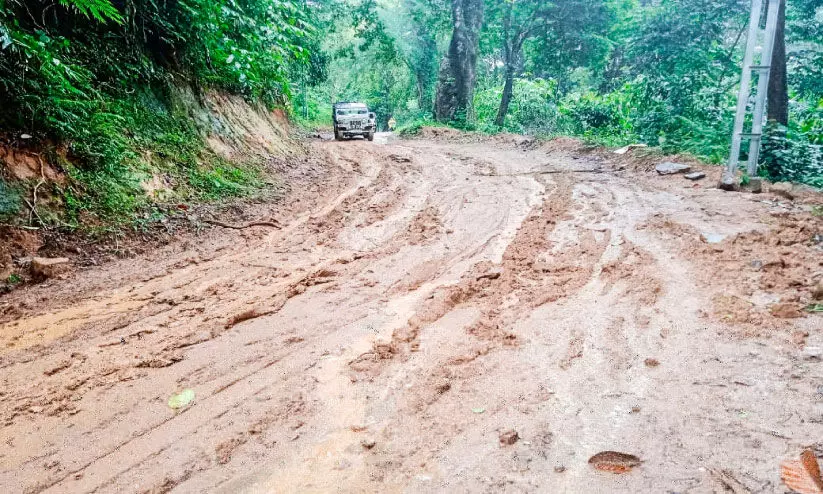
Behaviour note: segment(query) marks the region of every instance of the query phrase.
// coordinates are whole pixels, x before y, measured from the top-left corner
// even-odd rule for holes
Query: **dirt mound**
[[[748,324],[746,331],[759,331],[766,323],[785,327],[785,318],[809,315],[803,309],[814,303],[812,292],[823,276],[823,243],[818,239],[823,227],[823,219],[806,213],[773,216],[773,224],[768,231],[751,231],[720,239],[708,238],[693,227],[674,221],[670,218],[656,218],[642,227],[656,231],[669,241],[678,245],[682,255],[695,259],[708,268],[699,270],[704,285],[714,291],[712,315],[722,321]]]

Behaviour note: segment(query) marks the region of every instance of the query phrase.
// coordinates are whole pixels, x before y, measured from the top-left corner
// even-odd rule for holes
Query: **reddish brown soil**
[[[708,183],[655,175],[640,160],[594,151],[568,139],[545,144],[512,135],[486,140],[439,130],[422,140],[385,142],[315,142],[316,159],[291,165],[292,191],[279,203],[248,205],[237,219],[274,218],[284,227],[190,232],[165,246],[99,266],[79,266],[69,277],[14,291],[0,301],[0,487],[10,492],[721,492],[732,486],[754,492],[782,492],[779,464],[823,438],[823,316],[806,310],[823,275],[822,222],[804,202],[716,190]],[[179,410],[169,407],[169,398],[185,389],[194,390],[195,400]],[[618,476],[613,458],[633,460]],[[603,469],[590,457],[609,459]]]

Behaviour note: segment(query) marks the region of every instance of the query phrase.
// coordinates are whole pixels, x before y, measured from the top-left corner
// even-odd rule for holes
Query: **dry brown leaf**
[[[634,467],[639,465],[643,462],[635,455],[612,451],[604,451],[594,455],[589,459],[589,463],[596,469],[621,474],[629,471]]]
[[[788,460],[781,463],[781,478],[787,487],[800,494],[823,494],[823,480],[817,460],[813,451],[806,449],[800,456],[800,460]]]

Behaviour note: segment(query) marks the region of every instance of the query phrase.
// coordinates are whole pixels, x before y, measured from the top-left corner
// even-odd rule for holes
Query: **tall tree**
[[[439,74],[435,105],[435,119],[442,122],[455,121],[470,121],[473,117],[472,102],[476,80],[476,69],[478,54],[480,32],[483,21],[484,7],[483,0],[452,0],[453,31],[450,45],[441,63]]]
[[[544,0],[506,0],[502,2],[495,0],[490,0],[487,8],[491,17],[499,21],[499,34],[502,52],[504,75],[504,87],[495,123],[499,128],[504,125],[513,94],[514,80],[523,65],[523,46],[526,40],[536,33],[548,19],[548,13],[553,4]]]
[[[403,5],[406,13],[400,20],[404,25],[398,30],[403,39],[401,46],[406,63],[413,75],[418,105],[421,110],[431,113],[433,109],[434,86],[438,75],[438,38],[446,34],[451,26],[451,10],[445,0],[404,0]]]
[[[789,112],[789,104],[787,70],[785,35],[786,13],[786,0],[781,0],[777,22],[773,55],[771,63],[769,85],[767,94],[768,102],[768,120],[777,122],[784,126],[788,126]]]

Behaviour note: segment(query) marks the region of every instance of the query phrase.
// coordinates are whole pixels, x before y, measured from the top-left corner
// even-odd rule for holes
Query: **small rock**
[[[793,193],[793,184],[786,182],[781,182],[773,184],[769,187],[769,192],[776,195],[783,197],[789,200],[793,200],[795,197]]]
[[[50,258],[34,257],[31,261],[30,268],[32,275],[37,279],[42,280],[52,278],[60,275],[68,271],[71,267],[69,259],[65,258]]]
[[[637,406],[633,406],[631,409],[631,413],[635,414],[640,412],[641,411],[641,407]]]
[[[744,188],[752,193],[758,194],[762,192],[762,179],[758,177],[753,177],[755,178],[750,178],[748,183]]]
[[[655,168],[658,174],[663,175],[668,175],[680,173],[685,173],[691,170],[691,166],[670,162],[663,162],[665,163],[658,164]]]
[[[734,191],[738,190],[739,186],[736,177],[734,173],[730,173],[727,171],[723,173],[720,183],[718,184],[718,188],[728,191]]]
[[[706,177],[706,174],[703,172],[701,172],[697,171],[699,172],[694,172],[685,174],[683,178],[694,181],[702,179]]]
[[[367,439],[363,439],[361,442],[361,446],[366,449],[368,450],[372,449],[376,445],[376,441],[374,439],[368,438]]]
[[[823,361],[823,348],[816,346],[806,346],[802,353],[804,360],[810,361],[817,362]]]
[[[791,333],[791,339],[793,343],[801,347],[805,346],[806,339],[809,335],[808,331],[796,330]]]
[[[803,314],[799,307],[795,304],[789,303],[780,303],[774,305],[770,307],[770,312],[774,317],[786,319],[803,317]]]
[[[20,137],[22,139],[30,139],[33,137],[29,134],[23,133],[25,134],[21,134]]]
[[[566,468],[566,467],[562,465],[559,465],[554,467],[554,471],[557,473],[561,473],[565,472]]]
[[[652,367],[650,368],[656,367],[660,365],[660,362],[656,359],[652,358],[648,358],[644,360],[644,364],[648,367]]]
[[[513,445],[515,443],[519,440],[519,436],[517,432],[513,430],[508,430],[501,433],[499,437],[500,444],[503,446],[509,445]]]
[[[750,264],[752,268],[756,270],[756,271],[760,271],[763,267],[764,266],[763,261],[759,260],[752,260]]]
[[[817,283],[817,284],[812,290],[811,294],[814,300],[823,300],[823,281],[821,281]]]
[[[477,276],[477,280],[487,279],[494,280],[500,277],[502,273],[502,268],[498,267],[494,267],[490,269],[485,273]]]

